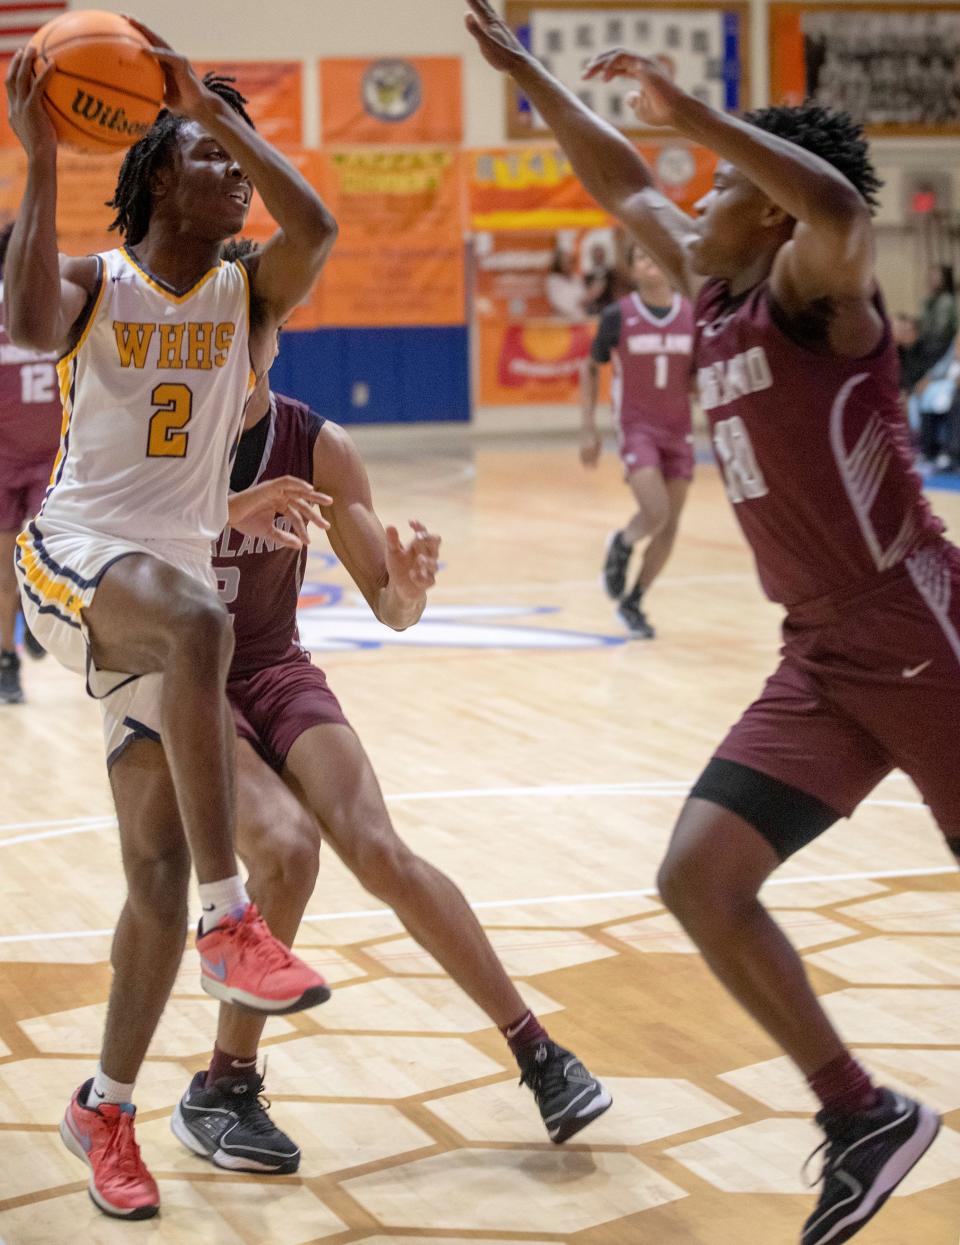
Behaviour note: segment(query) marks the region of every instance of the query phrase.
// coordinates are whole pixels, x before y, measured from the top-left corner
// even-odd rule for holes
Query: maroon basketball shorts
[[[715,756],[752,768],[812,796],[842,816],[848,816],[892,768],[900,768],[912,778],[946,837],[955,841],[960,833],[960,551],[944,543],[913,554],[904,565],[884,575],[874,587],[842,603],[792,612],[786,619],[781,663],[756,700],[725,738]]]
[[[642,424],[628,424],[620,429],[620,455],[624,465],[626,476],[645,467],[658,467],[665,481],[675,479],[692,480],[694,468],[694,453],[692,437],[685,435],[670,435]]]
[[[290,749],[298,737],[313,726],[329,724],[348,725],[336,696],[328,686],[324,672],[312,663],[308,653],[300,653],[289,659],[267,667],[248,677],[228,681],[227,694],[233,712],[238,736],[249,741],[270,765],[279,772],[283,769]]]
[[[19,532],[27,520],[34,517],[39,511],[50,481],[51,463],[46,459],[39,463],[18,464],[0,459],[0,532]]]

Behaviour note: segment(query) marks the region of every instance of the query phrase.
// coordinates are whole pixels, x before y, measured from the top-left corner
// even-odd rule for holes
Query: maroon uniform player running
[[[870,205],[878,184],[861,131],[848,117],[808,104],[728,118],[684,93],[649,60],[617,50],[595,59],[588,76],[627,74],[640,83],[631,103],[643,124],[669,127],[721,156],[713,187],[690,220],[656,191],[649,170],[629,141],[590,112],[525,51],[485,0],[470,0],[468,23],[489,63],[510,73],[552,129],[585,185],[697,301],[694,364],[730,499],[756,559],[764,590],[785,607],[783,662],[722,744],[685,804],[659,878],[661,893],[719,978],[801,1069],[823,1104],[818,1120],[826,1132],[822,1194],[802,1233],[803,1245],[835,1245],[856,1235],[930,1146],[940,1125],[934,1110],[873,1084],[836,1033],[807,980],[800,958],[758,900],[759,888],[783,860],[852,810],[894,766],[911,775],[956,854],[960,855],[960,767],[946,741],[956,737],[960,689],[960,556],[925,503],[907,450],[898,403],[896,351],[876,285]]]
[[[625,527],[613,533],[607,547],[603,576],[606,592],[618,602],[618,612],[631,634],[652,639],[655,633],[642,607],[643,597],[669,560],[693,471],[690,395],[690,362],[693,339],[693,310],[690,301],[672,289],[665,274],[635,242],[629,249],[630,274],[638,289],[607,307],[583,371],[583,423],[580,456],[585,466],[594,466],[600,457],[601,443],[596,423],[600,365],[614,361],[612,396],[621,460],[638,509]],[[627,572],[633,547],[641,540],[648,540],[634,586],[625,594]]]
[[[38,511],[48,485],[59,442],[63,409],[59,397],[54,355],[42,355],[12,344],[3,319],[2,296],[2,275],[12,223],[0,232],[0,703],[16,704],[24,701],[20,681],[20,662],[15,646],[15,628],[19,605],[19,591],[14,571],[15,540],[25,521]],[[25,646],[32,657],[44,656],[44,650],[25,627]]]
[[[227,530],[216,545],[214,560],[224,601],[234,618],[236,644],[228,690],[238,726],[238,850],[250,869],[249,889],[277,934],[292,943],[316,879],[321,834],[367,890],[394,910],[409,932],[502,1030],[534,1095],[552,1141],[563,1143],[609,1107],[612,1098],[571,1053],[552,1042],[508,978],[466,900],[451,880],[409,850],[394,830],[369,759],[319,669],[299,643],[295,612],[307,554]],[[287,475],[321,482],[335,501],[325,511],[332,547],[379,619],[398,631],[418,622],[436,573],[439,539],[415,522],[413,540],[404,547],[395,528],[384,530],[374,510],[365,469],[348,434],[298,402],[272,394],[265,380],[252,397],[232,476],[233,488],[244,490]],[[294,1172],[300,1163],[300,1149],[272,1122],[259,1098],[262,1080],[257,1071],[257,1048],[263,1025],[258,1016],[223,1006],[213,1058],[206,1073],[198,1073],[173,1115],[172,1130],[189,1149],[231,1170]],[[292,799],[288,787],[295,791],[309,816]]]

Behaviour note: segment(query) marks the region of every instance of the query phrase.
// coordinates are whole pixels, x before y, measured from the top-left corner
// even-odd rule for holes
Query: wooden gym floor
[[[444,536],[444,569],[425,622],[400,638],[370,622],[344,574],[318,546],[311,559],[303,630],[373,757],[401,833],[461,883],[534,1009],[613,1089],[615,1107],[571,1146],[552,1148],[498,1034],[327,852],[299,944],[338,986],[330,1003],[310,1014],[270,1022],[265,1050],[275,1117],[304,1147],[300,1175],[264,1180],[218,1172],[183,1151],[168,1130],[168,1113],[211,1045],[215,1007],[200,991],[191,949],[138,1089],[140,1143],[163,1192],[162,1216],[144,1224],[111,1223],[91,1207],[81,1166],[62,1148],[55,1129],[69,1093],[93,1070],[108,988],[109,932],[124,892],[95,707],[52,660],[23,669],[29,704],[0,710],[0,1236],[10,1245],[149,1243],[216,1245],[562,1242],[578,1245],[794,1244],[814,1196],[801,1183],[801,1163],[817,1143],[806,1090],[766,1038],[722,994],[652,891],[656,866],[685,791],[726,727],[755,694],[776,656],[778,611],[764,602],[713,467],[700,467],[674,558],[648,604],[660,637],[653,643],[626,642],[597,580],[605,533],[626,515],[627,496],[612,456],[593,475],[581,471],[568,442],[468,442],[462,434],[387,437],[363,436],[381,516],[393,522],[419,516]],[[911,783],[895,774],[863,809],[785,867],[767,893],[843,1031],[883,1080],[915,1089],[947,1114],[942,1139],[860,1241],[865,1245],[957,1245],[960,1228],[960,883]],[[960,534],[960,493],[936,493],[934,504]]]

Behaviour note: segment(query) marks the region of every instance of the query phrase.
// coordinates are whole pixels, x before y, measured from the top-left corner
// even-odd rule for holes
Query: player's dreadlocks
[[[116,210],[116,216],[109,229],[119,231],[127,244],[133,245],[142,240],[148,229],[152,208],[151,180],[155,171],[169,163],[177,136],[188,119],[163,109],[146,135],[129,149],[122,163],[113,199],[106,204]],[[203,78],[204,85],[227,102],[252,129],[256,127],[244,107],[248,100],[234,87],[235,78],[208,73]]]
[[[221,252],[221,259],[226,262],[236,262],[251,255],[259,249],[258,244],[254,240],[244,237],[235,237],[228,240],[223,246]]]
[[[869,155],[869,148],[861,126],[846,113],[829,109],[808,100],[800,106],[779,106],[760,109],[745,113],[743,120],[823,158],[847,179],[860,193],[872,210],[879,206],[877,192],[883,183],[878,177]]]

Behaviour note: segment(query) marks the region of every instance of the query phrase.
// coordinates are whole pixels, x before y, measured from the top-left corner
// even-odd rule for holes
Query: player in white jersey
[[[254,131],[240,95],[221,79],[201,84],[185,59],[143,27],[166,74],[166,111],[125,157],[112,205],[125,246],[103,256],[59,256],[56,235],[56,135],[41,103],[49,69],[34,78],[35,52],[28,48],[14,56],[7,78],[11,125],[28,154],[27,186],[8,249],[4,288],[7,330],[18,345],[59,352],[65,428],[51,488],[40,513],[18,539],[18,564],[25,614],[39,640],[67,666],[85,674],[89,693],[105,701],[104,720],[129,895],[113,943],[114,976],[100,1066],[73,1097],[60,1130],[67,1147],[90,1165],[90,1194],[105,1214],[141,1219],[157,1213],[158,1190],[140,1158],[133,1132],[132,1087],[183,955],[191,853],[204,913],[198,942],[207,992],[264,1011],[299,1010],[329,996],[324,981],[272,937],[246,894],[234,852],[234,732],[224,690],[232,649],[231,621],[216,597],[209,564],[210,543],[227,521],[228,470],[250,385],[271,363],[277,327],[309,291],[333,243],[337,226],[309,184]],[[245,266],[220,264],[221,243],[244,225],[254,185],[280,228]]]

